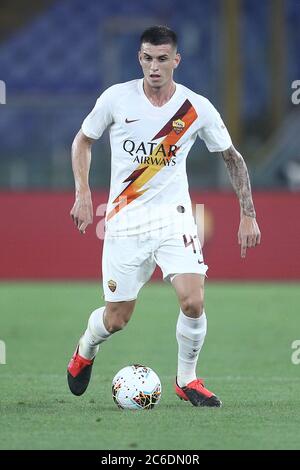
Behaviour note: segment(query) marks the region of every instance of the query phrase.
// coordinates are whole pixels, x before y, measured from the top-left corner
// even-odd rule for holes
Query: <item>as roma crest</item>
[[[181,133],[184,129],[185,125],[184,121],[180,120],[182,119],[178,119],[174,121],[173,120],[172,126],[176,134],[177,134]]]
[[[115,281],[111,280],[108,281],[108,286],[111,291],[114,292],[115,292],[117,285],[117,283]]]

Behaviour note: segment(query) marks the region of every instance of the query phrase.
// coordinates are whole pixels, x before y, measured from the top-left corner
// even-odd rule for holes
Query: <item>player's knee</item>
[[[187,316],[195,318],[200,317],[203,312],[204,304],[203,297],[201,296],[188,296],[184,298],[183,298],[180,303],[182,312]]]
[[[123,329],[127,324],[131,316],[133,309],[133,305],[124,305],[124,303],[120,304],[114,303],[116,304],[110,304],[106,306],[105,326],[109,333],[114,333]]]
[[[110,318],[106,323],[106,328],[110,334],[112,334],[116,332],[121,330],[127,325],[128,321],[125,320],[127,319],[121,318]]]

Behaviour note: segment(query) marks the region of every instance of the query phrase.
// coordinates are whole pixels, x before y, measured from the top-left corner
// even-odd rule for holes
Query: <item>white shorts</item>
[[[193,223],[186,234],[174,234],[166,227],[155,232],[123,237],[105,237],[103,251],[102,266],[104,297],[107,302],[127,301],[136,299],[139,291],[151,277],[157,264],[161,268],[164,280],[171,281],[176,274],[195,273],[205,275],[208,267],[204,262],[201,248],[197,233],[197,226]]]

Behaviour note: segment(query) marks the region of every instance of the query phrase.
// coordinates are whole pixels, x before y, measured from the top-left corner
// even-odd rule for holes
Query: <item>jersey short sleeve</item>
[[[199,137],[204,141],[207,147],[210,152],[219,152],[223,151],[227,149],[232,145],[232,141],[228,131],[220,115],[213,105],[206,99],[207,109],[207,118],[203,126],[198,132]]]
[[[88,137],[94,139],[99,139],[103,133],[106,128],[113,122],[112,110],[113,96],[113,88],[115,87],[111,87],[104,92],[98,99],[94,107],[87,117],[83,120],[82,129],[83,133]]]

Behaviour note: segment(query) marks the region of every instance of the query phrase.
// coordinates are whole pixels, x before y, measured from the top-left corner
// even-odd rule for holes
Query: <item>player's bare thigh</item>
[[[200,274],[192,273],[191,274],[187,273],[188,274],[179,274],[174,277],[172,281],[172,284],[177,294],[181,309],[185,315],[195,318],[199,317],[203,313],[204,301],[204,290],[205,276]]]
[[[132,300],[133,301],[110,302],[106,302],[104,322],[106,329],[111,333],[113,333],[124,328],[130,319],[134,309],[136,301]]]

